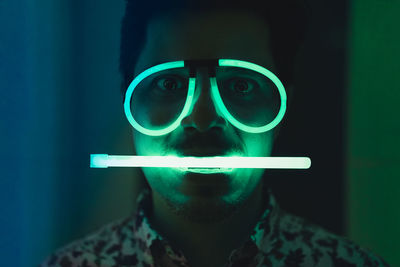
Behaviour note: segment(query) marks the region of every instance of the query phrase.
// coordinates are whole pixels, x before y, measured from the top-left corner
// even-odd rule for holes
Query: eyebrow
[[[169,60],[158,60],[150,61],[150,63],[146,63],[136,71],[135,76],[149,68],[150,68],[157,65],[169,62],[180,61],[187,61],[187,59],[178,59],[172,60],[173,59]]]
[[[139,73],[142,72],[147,69],[153,66],[163,63],[167,62],[166,61],[164,62],[159,60],[157,61],[156,61],[148,63],[143,64],[138,70],[137,68],[137,72]]]
[[[145,64],[145,69],[144,67],[142,71],[151,67],[164,63],[178,61],[184,61],[186,66],[186,63],[190,64],[198,65],[195,63],[200,62],[200,63],[202,62],[207,64],[208,63],[206,62],[211,63],[209,62],[217,64],[220,58],[208,58],[204,59],[184,59],[166,60],[161,60],[151,61],[151,64]]]
[[[159,64],[175,61],[179,61],[177,60],[159,60],[151,62],[151,64],[148,64],[148,67],[151,67]]]
[[[135,76],[136,76],[140,73],[151,67],[164,63],[178,61],[183,61],[187,62],[196,61],[204,61],[204,62],[208,61],[212,61],[214,60],[218,62],[219,59],[222,59],[220,58],[210,58],[208,59],[177,59],[171,60],[173,59],[167,60],[158,60],[150,61],[151,64],[144,64],[142,68],[139,69]],[[239,59],[242,60],[254,62],[252,60],[244,59]],[[271,70],[275,70],[274,66],[270,66]],[[257,63],[256,64],[263,66],[265,65],[258,63]],[[218,66],[218,63],[215,65]]]

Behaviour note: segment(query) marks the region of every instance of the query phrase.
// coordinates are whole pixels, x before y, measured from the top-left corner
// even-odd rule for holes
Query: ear
[[[127,86],[126,78],[123,78],[120,85],[120,90],[122,97],[122,104],[124,104],[125,99],[125,95],[128,87]]]
[[[293,100],[293,92],[294,94],[293,86],[294,85],[290,84],[285,87],[285,88],[287,96],[287,108],[286,113],[290,108],[291,104]]]
[[[291,104],[293,99],[293,87],[290,83],[289,85],[285,87],[286,92],[287,96],[287,101],[286,106],[287,106],[284,118],[286,117],[288,112],[290,109]],[[282,125],[280,122],[273,130],[273,141],[275,142],[277,138],[279,135],[280,130],[282,126]]]
[[[131,133],[130,135],[132,143],[133,155],[137,155],[136,145],[135,136],[135,131],[133,127],[131,127],[132,129],[131,128]]]
[[[275,143],[278,136],[279,136],[280,128],[281,128],[279,124],[278,126],[276,126],[273,130],[273,142]]]

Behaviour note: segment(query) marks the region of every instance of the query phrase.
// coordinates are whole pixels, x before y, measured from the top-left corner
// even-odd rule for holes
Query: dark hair
[[[265,18],[270,27],[272,47],[272,52],[277,69],[277,74],[285,84],[292,84],[295,58],[298,50],[304,38],[308,19],[308,10],[304,0],[196,0],[147,0],[143,1],[135,0],[126,0],[126,7],[125,14],[122,20],[120,52],[120,70],[123,79],[121,90],[124,95],[128,86],[133,79],[133,70],[139,55],[144,45],[146,36],[147,25],[150,20],[160,14],[175,11],[186,10],[200,12],[210,10],[234,9],[243,10],[248,10],[259,14]]]

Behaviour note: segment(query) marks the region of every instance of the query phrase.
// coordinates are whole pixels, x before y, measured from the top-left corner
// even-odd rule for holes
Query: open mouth
[[[233,171],[235,169],[231,168],[200,168],[186,167],[182,167],[180,168],[176,168],[183,172],[188,172],[202,174],[214,174],[225,173],[229,173]]]
[[[212,149],[199,148],[197,149],[187,149],[181,152],[184,156],[199,157],[206,157],[219,156],[223,156],[227,154],[228,152],[228,150],[224,149],[216,149],[212,148]]]

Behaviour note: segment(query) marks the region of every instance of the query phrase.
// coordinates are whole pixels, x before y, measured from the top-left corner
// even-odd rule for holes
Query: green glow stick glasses
[[[256,134],[266,132],[278,125],[283,118],[286,111],[287,96],[283,84],[271,71],[257,64],[241,60],[227,59],[217,60],[194,60],[167,62],[149,68],[136,76],[128,88],[125,96],[124,105],[125,114],[129,122],[135,129],[143,134],[151,136],[160,136],[168,134],[180,126],[181,122],[192,110],[195,97],[196,79],[196,69],[201,66],[207,66],[209,73],[211,96],[217,111],[231,124],[242,131]],[[207,157],[137,156],[113,156],[105,154],[92,154],[91,159],[91,168],[118,167],[159,167],[211,169],[242,168],[296,168],[305,169],[310,167],[312,161],[308,158],[284,157],[280,158],[268,157]]]
[[[286,111],[286,104],[287,98],[284,86],[278,78],[269,70],[259,65],[247,61],[228,59],[220,59],[216,61],[176,61],[159,64],[148,69],[139,74],[132,82],[128,88],[125,96],[124,107],[125,114],[130,124],[138,131],[144,134],[152,136],[161,136],[169,133],[173,131],[179,126],[182,119],[188,115],[191,109],[195,91],[196,78],[194,71],[186,72],[182,69],[186,67],[192,70],[198,65],[207,65],[211,68],[217,68],[222,69],[221,74],[221,80],[226,79],[225,83],[229,82],[233,79],[239,78],[254,87],[254,83],[259,82],[258,87],[265,87],[265,89],[260,88],[256,88],[248,94],[227,89],[220,82],[221,88],[219,88],[218,77],[217,73],[210,72],[210,80],[212,96],[215,105],[222,115],[233,125],[243,131],[251,133],[260,133],[268,131],[274,128],[283,118]],[[252,116],[245,118],[250,121],[261,113],[267,116],[268,110],[265,109],[273,102],[270,91],[278,91],[280,102],[273,105],[279,104],[279,111],[274,113],[275,118],[268,119],[264,118],[265,122],[255,126],[250,125],[245,121],[241,121],[235,117],[241,112],[245,109],[259,107]],[[150,118],[142,113],[153,113],[150,111],[159,109],[163,105],[170,105],[174,102],[183,103],[177,108],[169,113],[175,113],[180,115],[169,120],[171,122],[161,125],[149,125]],[[181,76],[187,75],[188,84],[186,89],[182,84],[184,94],[176,89],[169,91],[170,95],[166,94],[166,89],[161,90],[160,87],[165,85],[154,85],[154,80],[159,81],[171,80],[176,83],[185,83],[176,78],[177,74]],[[146,104],[152,107],[152,110],[143,108]],[[141,99],[132,104],[133,98]],[[235,116],[229,110],[233,111],[238,110]],[[141,117],[145,117],[140,124],[138,121]],[[182,102],[176,101],[177,98],[182,98]],[[252,80],[247,77],[250,75],[254,76]],[[133,115],[132,110],[136,111],[137,115]],[[276,86],[276,90],[270,88]],[[139,91],[134,97],[135,91]],[[231,86],[228,83],[226,87]],[[157,74],[162,77],[157,77]],[[267,88],[269,91],[265,92]],[[232,106],[236,107],[234,110]]]

